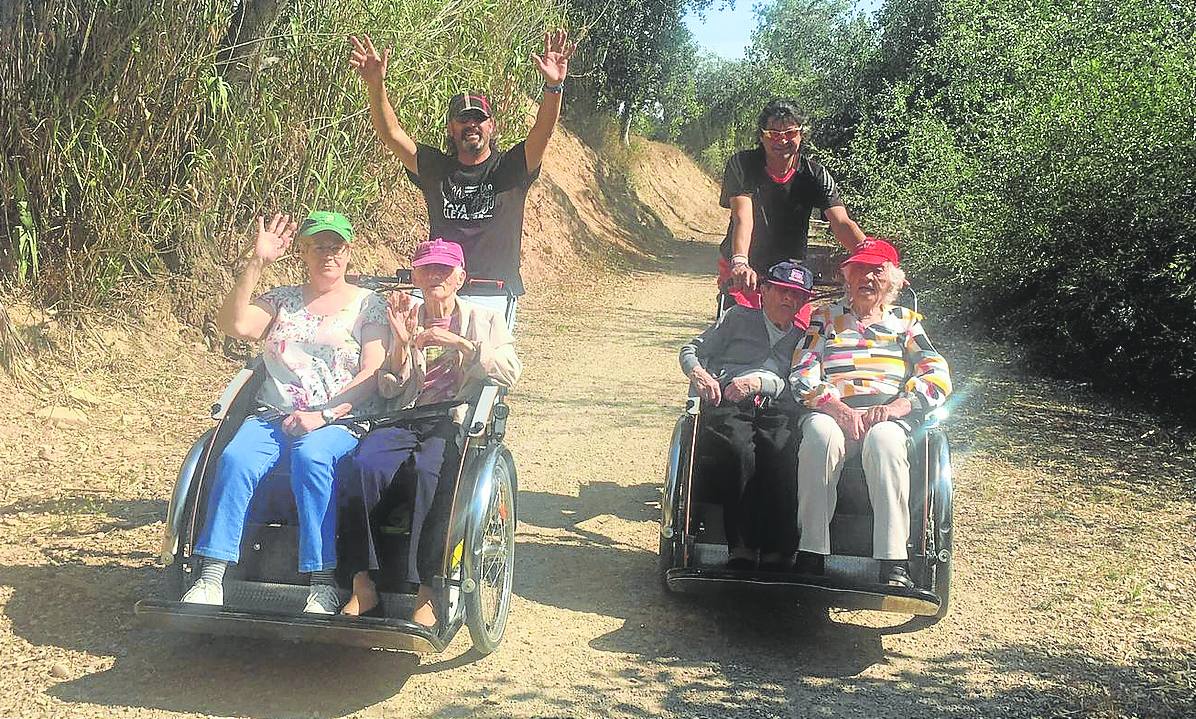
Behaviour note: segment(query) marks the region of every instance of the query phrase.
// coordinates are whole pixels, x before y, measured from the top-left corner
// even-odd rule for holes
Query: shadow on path
[[[152,567],[92,566],[76,564],[47,567],[0,566],[0,583],[15,590],[4,611],[15,634],[37,647],[57,647],[115,659],[111,668],[53,685],[47,693],[65,702],[223,716],[279,717],[341,717],[397,695],[411,675],[456,668],[479,658],[471,652],[422,665],[417,655],[325,645],[304,645],[286,642],[167,633],[138,629],[133,625],[132,606],[138,599],[157,591],[161,570]]]

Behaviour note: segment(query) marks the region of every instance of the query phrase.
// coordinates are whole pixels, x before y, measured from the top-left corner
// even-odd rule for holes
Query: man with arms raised
[[[532,58],[545,83],[535,122],[525,140],[502,152],[493,141],[496,125],[488,97],[475,91],[455,95],[449,102],[446,130],[448,152],[415,142],[399,124],[383,85],[391,50],[378,53],[369,37],[349,39],[353,47],[350,63],[367,86],[372,125],[385,146],[399,159],[426,199],[431,235],[461,245],[472,276],[500,280],[517,296],[524,292],[519,270],[523,214],[528,189],[539,173],[544,154],[559,117],[564,83],[574,46],[569,44],[566,31],[559,29],[545,35],[545,52]],[[505,298],[498,297],[494,309],[505,310]]]

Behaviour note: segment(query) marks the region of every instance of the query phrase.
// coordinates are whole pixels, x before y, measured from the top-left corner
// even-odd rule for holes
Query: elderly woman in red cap
[[[929,341],[917,312],[893,304],[906,281],[895,246],[885,241],[868,237],[841,266],[845,287],[844,298],[813,311],[807,334],[795,352],[790,383],[796,397],[814,411],[804,417],[798,456],[798,518],[800,537],[796,571],[821,575],[824,557],[830,553],[829,523],[835,512],[838,482],[845,458],[860,453],[874,515],[873,556],[880,561],[879,583],[910,587],[906,546],[910,530],[907,440],[911,420],[944,403],[952,388],[947,363]]]
[[[369,572],[379,570],[377,532],[398,504],[396,481],[401,466],[410,461],[416,474],[407,579],[420,585],[412,621],[429,627],[436,624],[429,581],[441,569],[447,518],[460,450],[456,443],[462,412],[396,426],[378,428],[365,436],[340,477],[340,567],[352,574],[352,595],[341,611],[348,615],[376,615],[380,600]],[[488,379],[507,388],[514,385],[521,371],[512,336],[503,318],[496,311],[476,305],[456,296],[466,279],[463,249],[456,243],[438,239],[419,244],[412,258],[412,283],[422,291],[422,304],[403,291],[389,296],[388,309],[392,351],[379,376],[379,391],[397,409],[466,398],[477,384]]]

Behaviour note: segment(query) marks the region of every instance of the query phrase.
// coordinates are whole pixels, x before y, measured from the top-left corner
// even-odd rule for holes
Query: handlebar
[[[412,280],[412,271],[407,268],[400,268],[395,271],[394,275],[372,275],[368,274],[354,275],[347,275],[346,280],[351,283],[364,288],[382,292],[417,289]],[[505,281],[496,279],[471,277],[467,279],[459,293],[466,295],[483,295],[500,296],[512,294]]]

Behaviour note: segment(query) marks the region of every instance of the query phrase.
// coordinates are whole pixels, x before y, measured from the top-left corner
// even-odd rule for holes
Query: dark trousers
[[[774,403],[760,407],[749,401],[731,404],[725,401],[718,407],[703,406],[700,418],[700,442],[713,461],[709,466],[713,470],[711,480],[717,482],[724,507],[724,525],[729,547],[742,546],[767,552],[790,554],[798,549],[796,472],[797,446],[800,439],[796,407]]]
[[[379,569],[378,533],[392,511],[402,502],[403,492],[399,479],[409,470],[414,476],[414,496],[406,580],[424,584],[440,572],[444,554],[445,535],[459,459],[457,442],[458,426],[446,417],[400,426],[378,428],[366,434],[347,463],[339,485],[340,567],[351,575],[361,571]]]

